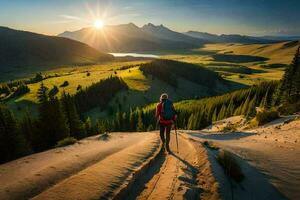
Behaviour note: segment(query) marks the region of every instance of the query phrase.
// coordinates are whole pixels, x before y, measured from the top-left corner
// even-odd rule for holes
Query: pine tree
[[[28,110],[26,110],[23,117],[22,122],[20,124],[20,129],[31,148],[33,147],[34,136],[37,130],[36,129],[35,123],[30,114]]]
[[[244,102],[242,107],[241,110],[241,114],[246,115],[247,115],[248,110],[250,101],[250,93],[247,97],[246,101]]]
[[[222,106],[220,111],[218,115],[218,120],[221,120],[225,118],[226,114],[226,107],[223,103],[223,106]]]
[[[296,54],[294,59],[295,61],[293,62],[294,68],[294,72],[295,70],[293,77],[291,89],[291,93],[292,93],[291,97],[291,101],[294,102],[300,99],[300,51],[300,45],[299,47]]]
[[[68,126],[70,130],[70,136],[74,137],[78,139],[84,138],[86,135],[84,125],[80,119],[75,106],[74,100],[70,95],[63,92],[62,96],[61,101],[63,105],[64,110]]]
[[[217,106],[214,110],[214,112],[212,116],[212,120],[213,122],[217,121]]]
[[[229,104],[226,110],[226,117],[229,117],[234,115],[234,107],[233,100],[231,99]]]
[[[48,88],[45,86],[44,85],[42,81],[40,88],[38,90],[37,95],[39,103],[46,103],[49,99],[47,92]]]
[[[42,83],[40,88],[38,91],[38,99],[40,103],[39,106],[38,129],[39,130],[36,136],[36,145],[38,150],[43,150],[54,146],[60,140],[64,138],[69,136],[69,130],[65,116],[60,101],[55,97],[49,98],[47,93],[47,89]]]
[[[12,112],[6,107],[2,105],[0,105],[0,153],[1,151],[0,158],[0,163],[2,163],[19,157],[27,154],[31,151],[26,140],[25,139],[24,135],[22,135],[20,131],[19,126]]]
[[[187,129],[189,130],[193,130],[194,124],[194,114],[191,114],[188,120]]]
[[[252,116],[256,114],[255,113],[256,109],[255,110],[257,96],[256,94],[253,99],[249,102],[248,107],[248,109],[245,115],[248,117],[248,116]]]
[[[134,111],[133,113],[132,109],[130,109],[129,124],[129,129],[130,131],[134,131],[136,129],[135,118]]]
[[[121,126],[123,125],[122,122],[122,113],[121,112],[117,112],[116,115],[115,126],[115,130],[120,131],[121,131],[123,127]]]
[[[88,117],[85,121],[84,125],[85,129],[87,135],[89,136],[93,135],[92,124],[90,117]]]
[[[269,92],[270,88],[269,87],[265,95],[262,99],[260,103],[259,107],[263,108],[267,108],[268,106],[269,98],[268,100]]]
[[[121,122],[122,126],[122,131],[127,131],[129,128],[128,124],[127,115],[125,111],[122,115],[122,124]]]
[[[299,80],[298,78],[300,77],[297,77],[299,73],[299,48],[298,48],[292,62],[288,68],[286,70],[281,81],[281,86],[279,89],[280,91],[278,92],[280,96],[278,97],[283,103],[292,101],[296,98],[294,98],[295,94],[297,96],[300,90],[297,85],[298,85]]]
[[[39,103],[38,110],[38,115],[37,130],[34,135],[33,140],[33,146],[35,151],[40,151],[48,148],[51,146],[50,142],[51,134],[49,130],[49,122],[53,121],[53,119],[49,119],[48,112],[49,114],[49,99],[47,91],[48,90],[47,86],[46,88],[42,82],[41,85],[39,89],[38,90],[37,95]]]
[[[143,120],[143,111],[141,110],[139,110],[138,113],[137,128],[136,128],[138,132],[141,132],[145,130]]]
[[[70,136],[69,128],[67,124],[67,122],[62,106],[60,102],[57,98],[52,98],[51,100],[50,98],[49,105],[50,109],[49,116],[51,119],[56,119],[51,121],[48,125],[51,126],[50,131],[50,133],[52,136],[50,140],[54,142],[50,144],[55,145],[58,141]]]

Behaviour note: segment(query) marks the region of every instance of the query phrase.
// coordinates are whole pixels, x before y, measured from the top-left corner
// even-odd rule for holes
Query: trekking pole
[[[175,120],[174,127],[176,138],[176,143],[177,149],[177,153],[179,153],[178,142],[177,129],[176,122]]]

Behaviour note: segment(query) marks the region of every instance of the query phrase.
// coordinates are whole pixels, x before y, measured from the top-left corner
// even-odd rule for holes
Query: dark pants
[[[164,125],[160,124],[160,137],[163,144],[165,143],[167,148],[168,147],[169,147],[170,136],[171,126],[172,125]],[[166,137],[165,135],[166,132]]]

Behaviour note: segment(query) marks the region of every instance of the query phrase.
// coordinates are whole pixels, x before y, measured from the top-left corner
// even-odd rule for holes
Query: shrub
[[[49,91],[49,95],[50,97],[54,97],[59,91],[58,87],[55,85],[54,85],[52,89]]]
[[[60,86],[61,87],[65,87],[69,85],[69,82],[68,81],[64,81]]]
[[[223,168],[225,172],[226,175],[232,178],[236,181],[239,182],[243,180],[244,179],[244,175],[239,164],[236,159],[235,159],[233,154],[225,150],[220,150],[217,156],[217,160]]]
[[[249,129],[253,128],[258,127],[258,122],[255,117],[254,119],[253,117],[252,121],[251,119],[245,129]]]
[[[285,115],[293,114],[300,111],[300,101],[297,102],[292,104],[290,103],[286,103],[279,107],[278,110],[280,114]]]
[[[224,127],[223,128],[221,131],[226,133],[227,132],[232,132],[236,131],[236,128],[233,124],[229,123]]]
[[[148,126],[147,131],[150,132],[148,131],[153,131],[154,129],[154,128],[152,124]]]
[[[272,110],[264,110],[262,111],[257,113],[256,116],[256,120],[258,124],[258,125],[262,125],[267,123],[278,118],[279,116],[279,115],[278,111]]]
[[[105,132],[99,136],[99,140],[108,140],[110,136],[107,132]]]
[[[25,83],[21,82],[17,87],[12,97],[15,97],[23,95],[31,91],[30,90],[29,88]]]
[[[61,147],[73,144],[77,142],[77,141],[78,140],[73,137],[67,137],[63,139],[59,141],[58,140],[56,147]]]
[[[77,91],[82,89],[82,86],[79,84],[77,87],[76,91],[77,89]]]

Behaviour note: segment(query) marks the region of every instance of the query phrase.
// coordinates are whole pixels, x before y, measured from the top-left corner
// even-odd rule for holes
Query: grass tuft
[[[258,124],[259,125],[263,125],[276,119],[279,118],[279,114],[278,111],[272,110],[264,110],[262,111],[257,113],[255,118]]]
[[[214,144],[213,142],[209,141],[204,141],[203,144],[204,146],[213,150],[219,150],[219,147]]]
[[[78,140],[73,137],[69,137],[65,138],[59,141],[58,142],[56,146],[57,147],[61,147],[73,144],[77,142],[77,141]]]

